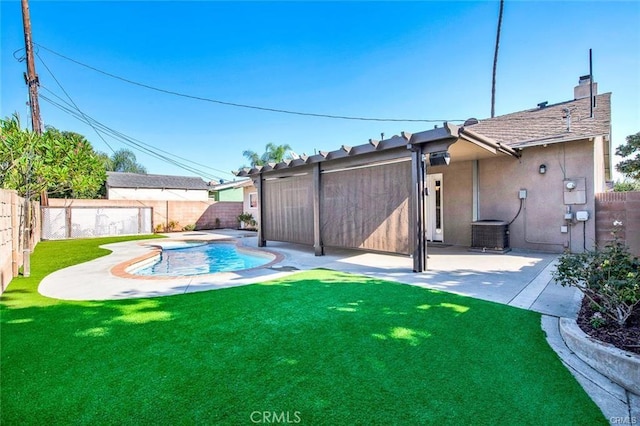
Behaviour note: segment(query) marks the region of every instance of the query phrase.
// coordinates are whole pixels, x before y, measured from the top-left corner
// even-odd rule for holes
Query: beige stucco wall
[[[594,145],[592,141],[582,141],[527,148],[522,151],[522,157],[518,159],[503,157],[492,159],[484,159],[479,162],[479,219],[497,219],[511,221],[516,215],[520,206],[518,195],[520,189],[527,189],[527,195],[522,210],[510,227],[510,247],[556,252],[561,252],[568,247],[574,252],[583,251],[583,245],[592,250],[595,241],[594,188],[603,186],[604,182],[595,183],[594,156]],[[561,226],[566,224],[564,217],[567,207],[564,203],[564,179],[586,178],[586,204],[569,206],[572,211],[585,210],[589,213],[589,219],[584,225],[585,237],[583,240],[583,222],[574,222],[569,228],[570,232],[562,233]],[[541,174],[537,171],[542,163],[548,168],[546,174]],[[598,172],[598,179],[602,179],[603,172]]]
[[[443,174],[442,184],[443,222],[444,243],[465,246],[470,246],[471,242],[471,230],[472,214],[473,192],[472,184],[473,178],[473,166],[471,161],[466,161],[462,162],[453,162],[448,166],[428,167],[427,174],[439,173]]]
[[[606,192],[605,160],[605,143],[608,143],[601,137],[596,137],[593,142],[594,162],[594,192],[599,193]]]
[[[191,190],[173,189],[119,188],[109,188],[108,193],[108,199],[113,200],[146,200],[179,201],[208,201],[208,190]]]
[[[259,226],[259,222],[258,207],[251,207],[249,199],[251,193],[255,193],[257,198],[257,188],[253,185],[243,188],[244,193],[243,200],[243,212],[251,213]]]

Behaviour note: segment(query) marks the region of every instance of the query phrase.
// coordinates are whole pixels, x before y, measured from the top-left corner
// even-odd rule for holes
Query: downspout
[[[479,190],[479,160],[473,160],[472,165],[472,222],[475,222],[479,220],[479,199],[480,195]]]

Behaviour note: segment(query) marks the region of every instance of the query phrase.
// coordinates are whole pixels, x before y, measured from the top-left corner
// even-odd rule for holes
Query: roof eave
[[[468,129],[464,127],[460,127],[458,133],[461,138],[469,142],[493,152],[499,152],[518,158],[520,157],[520,153],[512,147],[503,144],[485,136]]]

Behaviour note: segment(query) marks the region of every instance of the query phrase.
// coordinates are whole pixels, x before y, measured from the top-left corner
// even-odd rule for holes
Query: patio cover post
[[[258,247],[266,247],[266,241],[264,237],[264,228],[265,224],[264,207],[263,181],[262,171],[257,175],[257,181],[254,182],[257,188],[258,196],[258,213],[257,211],[259,227],[257,236],[258,238]]]
[[[315,163],[313,170],[313,198],[314,242],[314,251],[316,256],[324,256],[324,249],[321,238],[320,215],[320,203],[321,177],[320,163]]]
[[[427,247],[424,235],[424,231],[426,223],[425,210],[425,165],[422,145],[413,145],[412,148],[412,199],[412,219],[410,222],[413,229],[414,246],[413,249],[413,272],[424,272],[427,268]]]
[[[443,127],[412,134],[406,147],[412,151],[412,206],[411,213],[414,243],[413,260],[413,272],[423,272],[427,270],[427,250],[426,231],[427,227],[426,208],[426,176],[427,168],[426,163],[428,154],[430,162],[433,154],[446,153],[451,145],[455,143],[458,139],[459,127],[445,122]]]

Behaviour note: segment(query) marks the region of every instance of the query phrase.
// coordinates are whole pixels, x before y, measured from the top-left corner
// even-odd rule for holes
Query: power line
[[[182,169],[204,177],[210,180],[220,180],[220,177],[191,166],[182,162],[178,161],[173,157],[179,158],[183,160],[203,167],[230,175],[231,173],[209,167],[159,149],[115,130],[101,123],[84,113],[80,113],[65,101],[45,87],[42,88],[51,93],[56,97],[61,100],[62,104],[42,94],[40,95],[42,99],[66,113],[104,133],[124,143],[130,147],[153,157],[176,166]],[[164,152],[170,156],[164,155],[156,151]]]
[[[367,121],[388,122],[411,122],[440,123],[446,121],[454,122],[466,120],[418,119],[377,118],[314,113],[272,108],[253,105],[230,102],[182,93],[176,91],[159,88],[151,85],[135,81],[97,68],[74,59],[34,42],[39,47],[55,55],[81,66],[110,77],[127,83],[159,92],[176,96],[207,102],[229,106],[250,109],[286,114],[334,119]]]
[[[84,114],[77,105],[55,76],[51,70],[43,60],[40,56],[38,52],[36,52],[36,55],[42,64],[49,73],[54,80],[70,101],[78,112],[80,112],[84,117]],[[110,144],[104,138],[91,123],[87,121],[87,122],[94,130],[100,139],[110,148],[112,152],[116,152]]]

